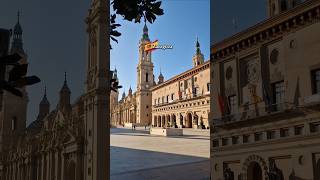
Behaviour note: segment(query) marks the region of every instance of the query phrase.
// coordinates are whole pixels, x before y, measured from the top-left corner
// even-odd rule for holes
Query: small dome
[[[47,95],[46,86],[45,89],[44,95],[40,103],[40,105],[50,105],[50,104],[47,98]]]
[[[160,78],[163,79],[164,77],[160,71],[159,80]]]
[[[49,105],[50,104],[48,100],[46,94],[41,101],[40,104],[43,105]]]

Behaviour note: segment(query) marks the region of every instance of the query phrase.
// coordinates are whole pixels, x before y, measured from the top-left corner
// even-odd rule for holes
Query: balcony
[[[250,123],[252,125],[257,124],[262,122],[266,122],[284,119],[303,115],[304,113],[302,110],[291,103],[281,103],[277,104],[273,104],[269,106],[267,106],[260,104],[253,104],[241,107],[239,112],[229,114],[222,117],[221,118],[213,119],[214,126],[219,127],[225,127],[229,128],[238,127],[244,124]]]

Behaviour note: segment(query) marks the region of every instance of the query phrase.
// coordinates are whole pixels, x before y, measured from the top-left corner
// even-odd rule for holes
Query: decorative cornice
[[[238,52],[251,47],[256,44],[265,42],[265,41],[274,39],[300,27],[304,27],[319,21],[320,17],[320,1],[314,1],[310,0],[312,1],[307,1],[298,6],[297,7],[280,14],[274,17],[265,20],[257,24],[226,39],[211,46],[211,58],[217,60],[225,58]]]
[[[204,64],[197,66],[180,74],[175,76],[164,82],[158,85],[154,86],[149,90],[153,91],[156,90],[173,83],[186,78],[198,73],[199,72],[204,70],[210,68],[210,62],[208,59]]]

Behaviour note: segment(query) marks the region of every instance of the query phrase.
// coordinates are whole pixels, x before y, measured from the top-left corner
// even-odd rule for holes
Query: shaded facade
[[[71,96],[71,91],[68,86],[66,74],[65,79],[59,92],[59,101],[56,107],[50,111],[50,104],[46,94],[46,89],[39,106],[39,113],[36,120],[26,127],[27,93],[23,88],[24,98],[15,97],[9,93],[5,93],[2,101],[3,107],[0,113],[1,132],[0,177],[1,180],[81,180],[107,179],[109,176],[107,169],[109,168],[108,161],[109,154],[106,147],[108,143],[109,117],[108,107],[109,103],[108,84],[109,81],[107,75],[109,65],[106,60],[108,57],[107,51],[109,47],[109,42],[105,34],[107,31],[107,20],[109,16],[109,9],[105,0],[93,0],[86,20],[89,39],[88,48],[86,92],[73,103],[70,102]],[[11,53],[17,52],[23,55],[22,36],[22,28],[18,20],[18,22],[14,29],[12,48]],[[22,63],[26,63],[26,57],[25,55]]]
[[[268,4],[268,10],[270,17],[266,20],[216,44],[211,47],[211,79],[215,86],[211,91],[211,108],[214,113],[210,115],[212,131],[211,132],[211,179],[215,180],[224,179],[250,180],[275,179],[320,179],[320,148],[319,144],[320,136],[320,109],[319,82],[320,54],[317,50],[320,46],[320,40],[318,33],[320,29],[319,19],[320,1],[285,1],[270,0]]]

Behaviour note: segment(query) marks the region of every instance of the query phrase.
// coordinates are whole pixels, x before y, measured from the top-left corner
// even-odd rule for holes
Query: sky
[[[28,55],[29,69],[28,75],[36,75],[40,77],[42,82],[27,88],[29,97],[27,124],[35,120],[38,113],[38,105],[42,98],[45,86],[47,86],[47,91],[52,110],[56,107],[58,100],[58,94],[63,84],[65,70],[67,74],[68,85],[72,92],[71,99],[73,103],[84,91],[85,68],[87,49],[87,38],[85,20],[91,0],[54,0],[1,0],[0,13],[0,28],[13,28],[17,21],[17,10],[21,11],[20,21],[23,31],[24,48]],[[172,50],[157,50],[153,52],[152,59],[154,66],[154,73],[156,80],[161,68],[164,78],[168,79],[187,70],[192,67],[192,57],[195,52],[196,37],[199,38],[201,49],[207,61],[209,57],[209,46],[264,19],[266,15],[266,0],[211,0],[211,7],[209,0],[163,0],[164,15],[157,18],[154,24],[147,24],[149,28],[149,36],[151,40],[159,40],[160,44],[169,44],[174,46]],[[136,86],[136,68],[138,60],[138,43],[142,34],[143,23],[139,24],[123,21],[121,16],[116,20],[123,25],[118,29],[122,34],[118,44],[114,43],[111,52],[111,68],[117,67],[120,84],[124,86],[120,91],[120,95],[124,90],[128,92],[130,85],[135,92]],[[234,18],[237,23],[237,29],[231,24]]]
[[[210,28],[211,30],[210,34],[211,38],[211,45],[220,41],[240,31],[244,30],[249,27],[267,18],[267,0],[211,0],[211,19]],[[233,24],[234,20],[236,25]]]
[[[164,15],[157,18],[155,22],[152,24],[147,23],[149,31],[149,37],[151,41],[158,40],[160,44],[166,44],[173,45],[173,49],[161,50],[154,50],[152,56],[152,61],[154,64],[154,73],[157,83],[159,74],[161,69],[163,75],[166,80],[187,70],[192,68],[192,57],[196,51],[195,46],[197,36],[200,43],[202,53],[204,54],[206,60],[209,60],[210,34],[210,0],[164,0],[162,6],[164,10]],[[111,69],[117,68],[120,84],[124,86],[120,91],[119,95],[121,95],[124,90],[128,95],[128,90],[131,85],[134,92],[136,89],[136,79],[138,59],[138,49],[139,41],[142,36],[142,30],[145,23],[137,24],[130,22],[126,22],[122,21],[122,17],[118,17],[119,22],[123,25],[118,30],[123,34],[119,39],[119,44],[113,43],[111,53]]]
[[[44,87],[47,86],[47,92],[52,111],[56,106],[59,98],[58,94],[63,84],[65,70],[67,73],[67,79],[69,87],[72,93],[71,98],[73,103],[84,91],[85,68],[87,49],[87,35],[85,31],[86,26],[84,20],[87,15],[90,4],[90,0],[78,1],[80,0],[57,0],[53,1],[45,0],[1,0],[0,13],[0,28],[13,28],[17,21],[17,11],[20,10],[21,14],[20,22],[23,29],[23,34],[24,48],[28,55],[29,68],[28,75],[38,75],[42,82],[27,88],[29,97],[27,124],[35,120],[38,113],[38,105],[42,98],[44,91]],[[149,36],[151,40],[159,40],[161,44],[169,44],[174,46],[172,50],[158,50],[153,53],[154,73],[157,79],[161,67],[163,75],[167,79],[191,68],[192,66],[192,57],[195,52],[195,45],[197,35],[201,45],[201,49],[206,59],[209,59],[210,29],[210,9],[209,0],[163,0],[163,7],[165,14],[157,19],[153,25],[148,24],[149,30]],[[119,44],[113,44],[113,49],[111,52],[111,67],[117,66],[120,82],[125,87],[120,90],[120,95],[124,89],[128,91],[130,84],[135,91],[136,87],[136,68],[138,60],[138,42],[141,37],[142,33],[143,24],[136,24],[132,22],[124,22],[120,16],[117,20],[123,25],[118,30],[123,34],[119,39]]]
[[[41,78],[41,82],[27,88],[29,98],[27,120],[27,124],[35,120],[38,113],[38,105],[42,98],[44,91],[44,87],[47,86],[48,99],[51,105],[51,111],[55,108],[58,101],[58,94],[63,84],[65,70],[67,73],[68,85],[72,92],[72,99],[73,101],[84,92],[84,86],[86,53],[86,39],[85,24],[84,20],[87,14],[87,10],[90,4],[89,0],[80,1],[78,0],[57,0],[53,1],[45,0],[1,0],[0,11],[0,28],[13,28],[17,21],[17,11],[20,10],[21,14],[20,22],[23,29],[23,36],[24,48],[28,55],[29,68],[28,75],[36,75]]]

